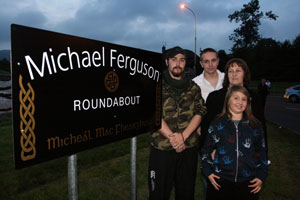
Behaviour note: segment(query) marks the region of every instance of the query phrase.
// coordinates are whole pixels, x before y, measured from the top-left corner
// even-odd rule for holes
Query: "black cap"
[[[172,58],[178,54],[183,54],[186,58],[186,54],[185,50],[178,46],[176,46],[167,50],[166,51],[165,58],[167,59]]]

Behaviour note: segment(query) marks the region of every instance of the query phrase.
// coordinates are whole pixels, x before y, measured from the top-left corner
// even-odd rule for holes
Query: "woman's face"
[[[235,93],[234,91],[229,99],[229,103],[228,104],[230,113],[233,115],[238,115],[242,114],[245,110],[247,106],[247,96],[241,92],[237,91]]]
[[[244,75],[244,71],[242,67],[241,67],[236,63],[234,63],[229,67],[228,72],[228,78],[230,85],[238,85],[243,86]]]

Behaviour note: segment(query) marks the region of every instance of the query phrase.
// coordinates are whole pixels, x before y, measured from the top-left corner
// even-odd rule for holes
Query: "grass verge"
[[[67,157],[60,158],[20,170],[15,170],[13,164],[13,146],[11,120],[11,114],[0,114],[0,183],[1,187],[0,194],[0,199],[8,200],[13,199],[33,200],[68,199]],[[121,141],[84,151],[77,154],[78,161],[78,176],[79,198],[87,200],[91,199],[120,200],[130,199],[130,139]],[[297,199],[300,192],[300,182],[298,181],[300,164],[300,136],[297,135],[285,129],[280,129],[274,124],[268,122],[269,142],[269,156],[272,163],[269,167],[269,175],[266,182],[260,197],[261,200],[292,200]],[[147,176],[149,149],[149,134],[143,134],[137,137],[137,199],[147,199],[148,194],[147,185]],[[198,171],[195,199],[203,199],[202,184],[201,182],[200,171]]]

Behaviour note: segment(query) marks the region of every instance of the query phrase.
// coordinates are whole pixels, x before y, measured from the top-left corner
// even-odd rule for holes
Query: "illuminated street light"
[[[196,16],[193,10],[186,6],[186,4],[182,3],[180,6],[181,9],[187,9],[192,12],[193,16],[194,14],[195,29],[195,45],[194,49],[195,47],[194,52],[194,71],[196,74]]]

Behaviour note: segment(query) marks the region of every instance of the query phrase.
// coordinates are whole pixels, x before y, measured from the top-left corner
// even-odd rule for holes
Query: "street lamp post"
[[[196,73],[196,16],[194,12],[191,8],[187,7],[186,4],[181,4],[180,8],[181,7],[183,9],[185,8],[192,12],[193,16],[194,14],[195,29],[195,40],[194,55],[194,64],[193,68],[195,73]]]

